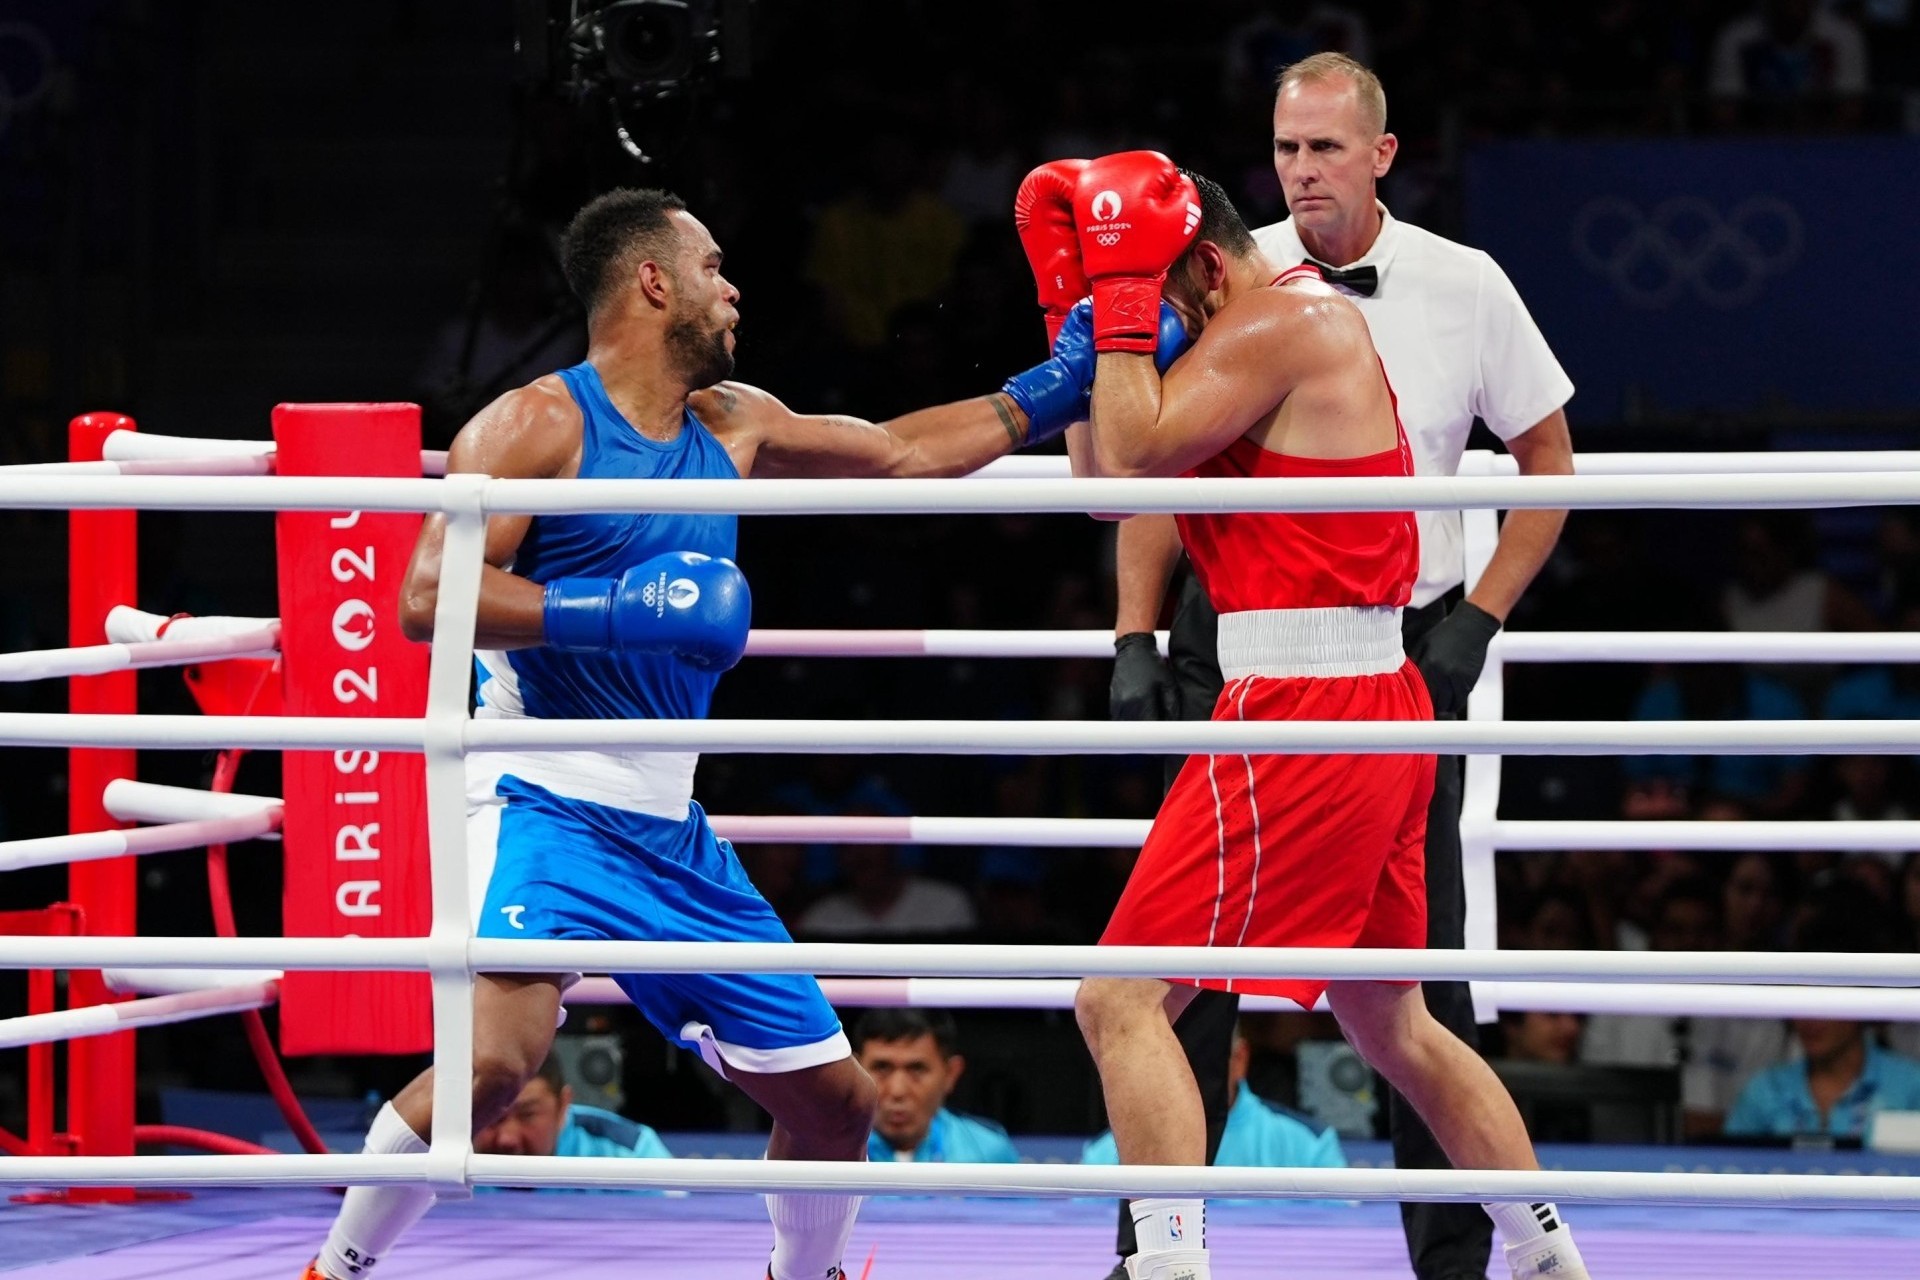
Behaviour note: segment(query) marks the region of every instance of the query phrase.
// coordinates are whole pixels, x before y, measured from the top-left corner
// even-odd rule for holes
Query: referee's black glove
[[[1411,656],[1428,686],[1436,717],[1461,714],[1483,670],[1490,642],[1501,627],[1501,622],[1485,610],[1463,600],[1421,639]]]
[[[1115,642],[1116,657],[1110,688],[1110,718],[1114,720],[1141,721],[1166,721],[1178,719],[1178,696],[1171,674],[1158,654],[1156,636],[1151,632],[1135,632],[1118,637]]]

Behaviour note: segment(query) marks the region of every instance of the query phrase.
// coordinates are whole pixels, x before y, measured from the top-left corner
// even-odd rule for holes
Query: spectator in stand
[[[532,1156],[670,1158],[672,1153],[653,1129],[604,1109],[576,1103],[559,1057],[550,1054],[501,1119],[474,1134],[473,1148],[479,1154]],[[485,1191],[506,1190],[510,1188],[481,1188]],[[540,1188],[546,1190],[570,1190],[566,1188]]]
[[[1670,1067],[1680,1070],[1684,1127],[1690,1137],[1720,1132],[1722,1119],[1748,1078],[1783,1055],[1786,1031],[1777,1018],[1672,1018],[1636,1015],[1596,1015],[1588,1021],[1582,1040],[1580,1060],[1595,1065]],[[1705,951],[1721,949],[1723,937],[1722,893],[1703,877],[1672,884],[1661,902],[1650,939],[1654,951]]]
[[[1867,1024],[1851,1021],[1798,1019],[1789,1023],[1802,1056],[1762,1071],[1748,1083],[1727,1118],[1724,1133],[1735,1137],[1817,1135],[1858,1138],[1868,1136],[1874,1114],[1884,1110],[1920,1111],[1920,1062],[1881,1048],[1869,1034]]]
[[[802,915],[798,929],[803,934],[834,937],[950,934],[972,931],[978,920],[968,894],[955,886],[908,872],[899,848],[889,845],[850,845],[840,849],[839,860],[844,888],[823,897]]]
[[[1734,577],[1720,595],[1724,625],[1735,631],[1797,632],[1877,630],[1880,624],[1863,602],[1814,563],[1815,538],[1811,521],[1804,511],[1745,512],[1737,525]]]
[[[1799,1136],[1866,1137],[1876,1113],[1883,1110],[1920,1110],[1920,1062],[1881,1048],[1863,1022],[1795,1019],[1791,1024],[1800,1055],[1759,1072],[1741,1094],[1727,1120],[1725,1131],[1730,1136]],[[1869,953],[1894,950],[1898,941],[1893,913],[1868,888],[1838,880],[1806,904],[1793,940],[1800,951]]]
[[[1659,782],[1681,790],[1696,807],[1711,801],[1728,802],[1747,817],[1778,818],[1790,816],[1804,804],[1810,781],[1810,761],[1804,756],[1747,755],[1707,757],[1671,756],[1623,756],[1622,769],[1637,793]],[[1766,675],[1727,664],[1705,663],[1658,669],[1633,709],[1632,718],[1639,720],[1802,719],[1805,715],[1803,703],[1793,690]]]
[[[1003,1128],[993,1122],[955,1113],[945,1106],[966,1066],[957,1048],[957,1030],[951,1015],[942,1010],[876,1009],[868,1011],[854,1026],[851,1037],[855,1055],[873,1079],[878,1092],[875,1120],[869,1140],[868,1159],[874,1162],[1018,1163],[1019,1155]]]
[[[1728,949],[1735,951],[1765,951],[1781,947],[1785,904],[1777,855],[1750,851],[1734,861],[1723,890],[1724,941]]]
[[[934,298],[951,284],[955,262],[966,240],[966,222],[928,188],[922,158],[904,136],[884,128],[870,136],[862,163],[857,167],[858,189],[822,211],[806,256],[805,276],[822,290],[844,339],[855,348],[873,352],[888,340],[888,320],[902,304]]]
[[[1764,0],[1752,11],[1727,23],[1717,36],[1713,51],[1710,90],[1719,101],[1719,113],[1726,124],[1742,120],[1742,106],[1746,106],[1745,124],[1851,124],[1859,121],[1869,81],[1865,40],[1858,25],[1814,0]]]
[[[1514,1061],[1558,1065],[1570,1065],[1577,1061],[1586,1017],[1578,1014],[1529,1010],[1525,1011],[1506,1010],[1500,1013],[1501,1051],[1496,1056]]]
[[[1829,687],[1822,709],[1824,716],[1831,719],[1879,718],[1920,719],[1920,664],[1904,663],[1896,665],[1882,664],[1849,668],[1837,677]],[[1892,626],[1897,631],[1920,634],[1920,575],[1897,588],[1892,611]]]
[[[1536,894],[1522,926],[1506,945],[1514,949],[1569,950],[1589,950],[1595,946],[1590,913],[1583,894],[1562,886],[1550,886]]]

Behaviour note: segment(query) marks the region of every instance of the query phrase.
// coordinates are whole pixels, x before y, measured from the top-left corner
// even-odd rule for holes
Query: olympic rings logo
[[[1098,245],[1105,247],[1111,247],[1117,244],[1121,238],[1121,232],[1106,232],[1098,234],[1095,238]]]
[[[52,41],[40,28],[23,21],[0,22],[0,134],[4,134],[16,111],[34,106],[55,87],[58,62]],[[23,69],[28,72],[24,77],[19,74]],[[24,88],[15,79],[24,80]]]
[[[1767,196],[1750,197],[1736,205],[1724,216],[1704,198],[1688,196],[1665,200],[1647,212],[1622,197],[1602,197],[1589,202],[1574,219],[1571,248],[1585,266],[1610,281],[1617,296],[1630,305],[1652,310],[1669,308],[1684,294],[1716,309],[1732,309],[1755,301],[1769,278],[1783,273],[1799,262],[1804,246],[1804,225],[1798,212],[1783,200]]]

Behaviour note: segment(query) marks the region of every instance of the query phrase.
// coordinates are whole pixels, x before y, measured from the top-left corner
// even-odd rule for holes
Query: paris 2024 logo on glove
[[[664,572],[641,589],[641,597],[643,604],[653,609],[657,617],[664,616],[666,609],[685,610],[691,608],[698,602],[701,593],[698,584],[687,578],[676,578],[669,580]]]
[[[1090,212],[1094,222],[1085,228],[1086,233],[1094,235],[1097,244],[1106,247],[1117,245],[1125,231],[1131,228],[1131,223],[1117,221],[1124,205],[1120,195],[1111,189],[1097,192],[1090,203]]]

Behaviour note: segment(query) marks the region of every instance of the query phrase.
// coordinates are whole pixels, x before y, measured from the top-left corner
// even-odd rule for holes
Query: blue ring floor
[[[727,1194],[680,1196],[500,1192],[437,1206],[381,1264],[380,1280],[454,1276],[474,1280],[564,1275],[570,1280],[610,1280],[643,1272],[690,1280],[761,1280],[771,1232],[759,1197]],[[26,1205],[0,1201],[0,1270],[13,1280],[293,1280],[324,1238],[339,1199],[325,1189],[211,1189],[183,1202],[118,1206]],[[1572,1206],[1565,1211],[1597,1280],[1920,1280],[1920,1214],[1898,1212],[1664,1209]],[[1101,1280],[1111,1265],[1115,1212],[1111,1201],[889,1198],[871,1199],[863,1209],[845,1261],[856,1280],[871,1251],[873,1280],[973,1280],[983,1272],[1015,1280]],[[1396,1207],[1389,1205],[1241,1204],[1214,1205],[1209,1213],[1214,1275],[1226,1280],[1398,1280],[1409,1276]]]

